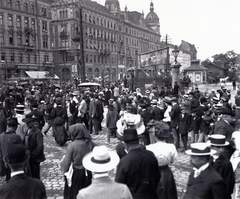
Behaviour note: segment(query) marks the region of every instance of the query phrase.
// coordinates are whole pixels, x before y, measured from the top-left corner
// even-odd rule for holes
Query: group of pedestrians
[[[239,151],[240,145],[239,137],[240,101],[240,91],[235,97],[235,102],[231,102],[231,92],[224,87],[210,91],[200,91],[197,86],[192,90],[184,94],[180,93],[180,88],[175,82],[173,90],[154,87],[142,93],[138,87],[133,93],[122,86],[116,85],[112,90],[106,89],[101,90],[97,89],[71,90],[63,91],[59,88],[47,92],[37,87],[17,90],[7,88],[1,90],[0,119],[1,124],[0,147],[0,167],[1,175],[6,177],[7,183],[0,190],[0,198],[10,198],[19,195],[17,199],[23,197],[20,191],[12,191],[13,184],[17,177],[21,177],[22,189],[30,182],[34,189],[38,186],[39,190],[28,198],[46,198],[46,192],[44,186],[40,180],[40,163],[45,161],[43,136],[49,133],[51,127],[57,145],[62,146],[68,144],[66,152],[60,163],[65,182],[64,193],[64,198],[144,198],[178,198],[177,189],[173,174],[169,166],[177,159],[178,153],[184,152],[191,156],[191,162],[194,168],[189,177],[185,198],[224,198],[237,197],[238,187],[234,185],[238,178],[240,155]],[[107,135],[106,145],[111,144],[111,137],[118,138],[119,142],[116,148],[116,152],[111,152],[104,146],[98,146],[92,139],[92,135],[98,135],[102,130],[102,122],[105,116]],[[111,181],[108,172],[116,167],[115,182]],[[9,106],[5,96],[12,96],[13,107]]]

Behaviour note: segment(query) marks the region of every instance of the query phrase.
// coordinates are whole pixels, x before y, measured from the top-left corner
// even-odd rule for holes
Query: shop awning
[[[53,77],[49,77],[49,72],[47,71],[25,71],[28,76],[33,79],[49,79]],[[55,73],[53,79],[59,79],[59,78]]]

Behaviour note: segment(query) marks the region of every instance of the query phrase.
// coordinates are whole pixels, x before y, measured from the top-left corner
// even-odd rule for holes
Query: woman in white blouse
[[[149,150],[153,152],[158,160],[159,168],[161,175],[157,190],[158,196],[158,197],[162,199],[166,198],[177,199],[177,191],[175,182],[173,174],[171,170],[168,166],[170,164],[174,162],[178,155],[174,144],[172,144],[166,143],[166,139],[168,138],[170,134],[169,130],[169,126],[162,122],[155,122],[154,127],[155,125],[155,132],[154,136],[157,142],[153,144],[146,146],[147,150]]]

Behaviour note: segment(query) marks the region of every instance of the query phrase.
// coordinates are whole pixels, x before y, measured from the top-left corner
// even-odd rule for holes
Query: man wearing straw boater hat
[[[45,199],[46,197],[46,192],[45,188],[43,184],[40,180],[29,177],[24,173],[24,169],[25,165],[29,158],[29,154],[26,149],[24,145],[21,144],[11,143],[8,148],[7,154],[5,158],[4,159],[6,163],[11,170],[11,179],[4,185],[0,188],[0,198],[3,199],[15,198],[22,199],[34,199],[36,198],[41,199]]]
[[[155,156],[152,152],[147,150],[141,146],[136,129],[126,129],[124,131],[122,139],[124,143],[125,148],[129,153],[122,157],[119,164],[118,163],[115,179],[116,182],[122,183],[127,185],[134,199],[146,199],[150,198],[153,199],[158,198],[156,190],[160,177],[157,160]]]
[[[191,149],[187,150],[186,153],[187,154],[191,156],[190,162],[194,166],[193,170],[190,174],[187,185],[187,189],[183,199],[195,198],[210,199],[229,199],[231,198],[229,194],[228,194],[226,190],[226,186],[222,178],[212,167],[209,163],[210,157],[210,155],[215,153],[216,151],[212,150],[209,143],[194,143],[192,144],[191,145]]]
[[[105,146],[97,146],[95,147],[94,147],[93,151],[86,155],[83,159],[83,166],[88,170],[92,171],[93,175],[92,184],[86,188],[80,190],[79,194],[78,194],[77,198],[92,199],[92,198],[105,199],[121,199],[119,198],[131,199],[132,197],[130,192],[127,186],[123,184],[112,181],[108,174],[108,172],[116,167],[119,162],[119,158],[117,154],[116,153],[112,151],[108,151],[107,147]]]
[[[209,137],[212,149],[213,149],[217,152],[213,155],[212,156],[212,167],[220,174],[224,181],[226,185],[228,194],[232,195],[235,182],[235,177],[232,165],[229,159],[228,159],[224,156],[224,152],[225,148],[230,144],[228,143],[230,142],[226,141],[226,137],[223,135],[218,134],[214,134]]]

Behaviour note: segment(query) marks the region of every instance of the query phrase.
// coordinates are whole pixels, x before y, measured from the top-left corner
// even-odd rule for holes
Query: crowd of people
[[[138,87],[133,93],[123,86],[117,84],[111,88],[70,88],[66,90],[59,88],[43,88],[38,86],[14,87],[6,86],[0,89],[0,176],[6,176],[6,184],[0,188],[0,198],[46,198],[46,192],[40,177],[40,163],[45,161],[43,137],[51,131],[57,145],[61,147],[67,144],[67,151],[60,164],[65,179],[64,198],[135,198],[139,199],[156,198],[168,198],[177,199],[178,195],[174,176],[169,166],[177,159],[179,153],[185,153],[191,156],[191,163],[194,167],[189,177],[187,188],[184,198],[237,198],[240,165],[240,130],[240,89],[234,97],[235,101],[231,101],[231,91],[222,86],[214,90],[199,91],[197,85],[191,90],[184,93],[176,82],[172,89],[154,86],[142,92]],[[92,139],[92,135],[97,135],[102,132],[107,134],[106,146],[98,146]],[[111,152],[105,147],[112,143],[110,138],[118,138],[119,142],[116,148],[116,152]],[[115,183],[111,181],[108,172],[116,167]],[[103,119],[106,124],[106,131],[102,128]],[[27,192],[29,182],[33,188]],[[21,190],[26,190],[27,194]]]

